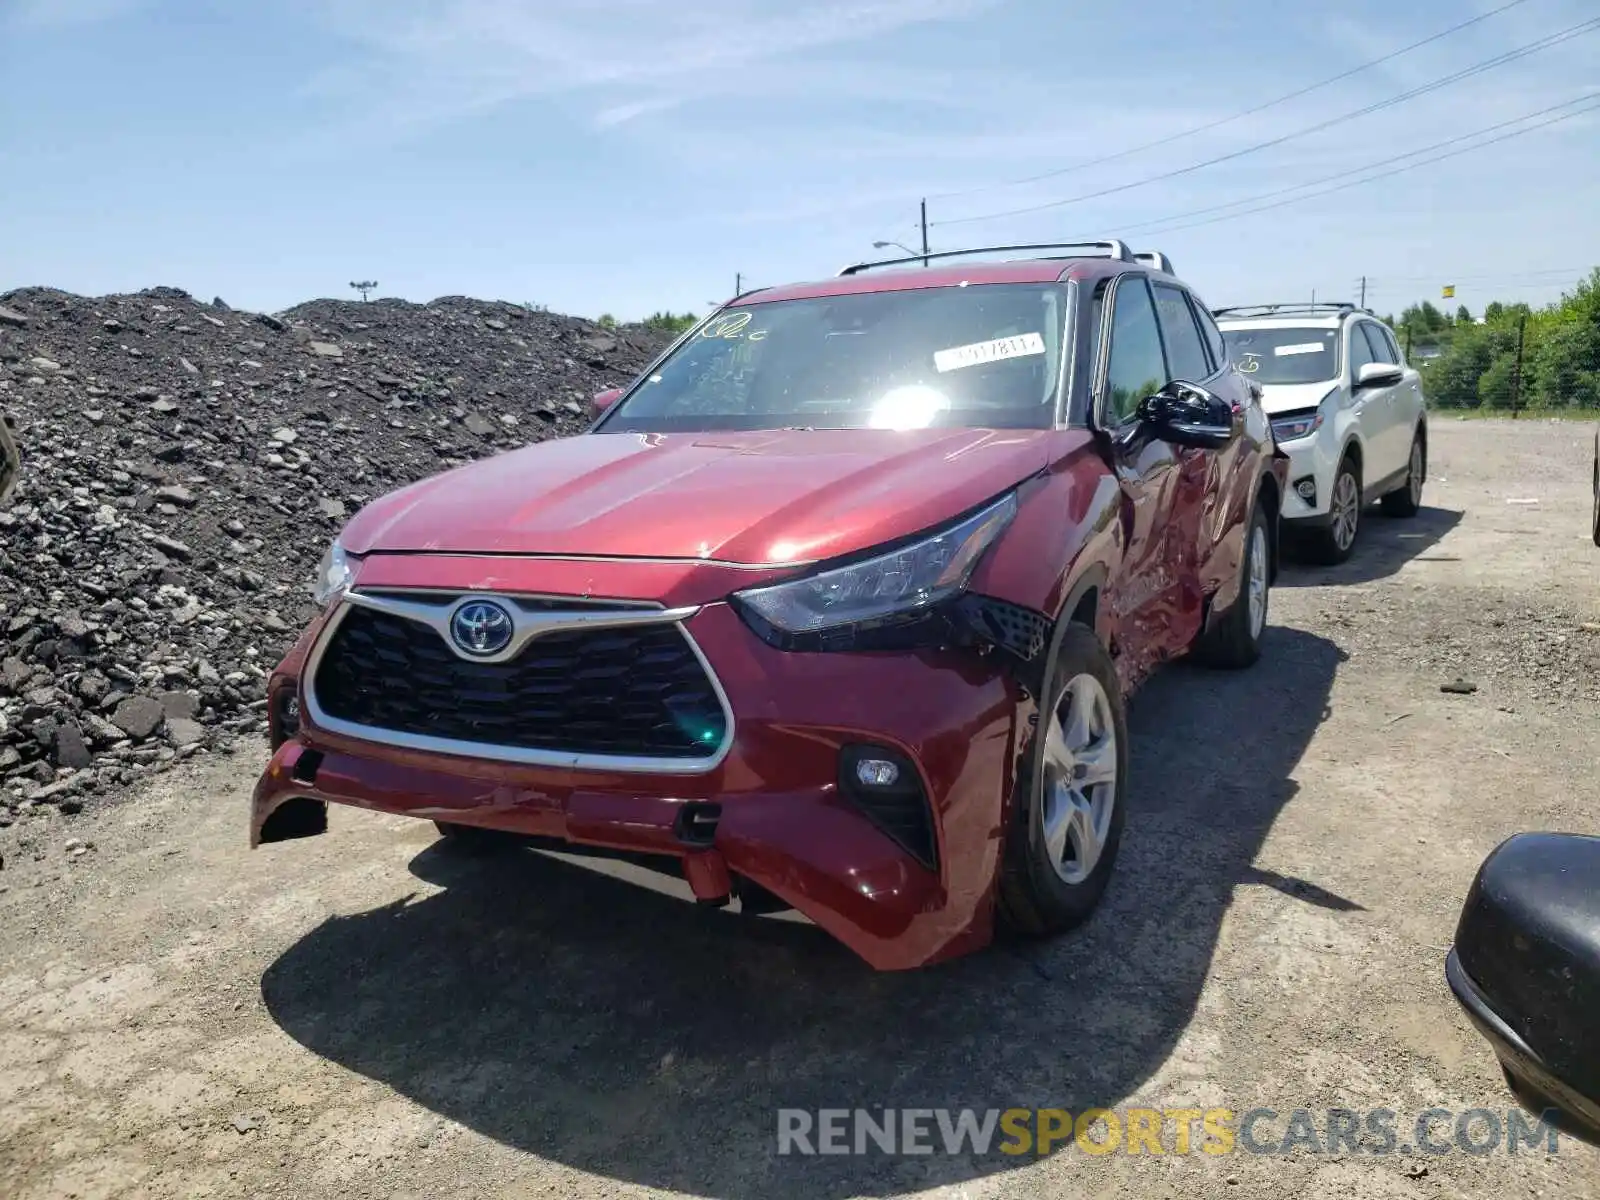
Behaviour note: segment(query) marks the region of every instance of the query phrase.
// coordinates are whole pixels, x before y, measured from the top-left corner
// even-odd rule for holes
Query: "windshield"
[[[953,286],[779,301],[730,307],[696,332],[615,408],[600,432],[662,432],[791,428],[1049,427],[1053,424],[1069,292],[1063,284]]]
[[[1339,329],[1326,327],[1224,328],[1223,335],[1230,358],[1241,371],[1260,384],[1307,384],[1335,380],[1338,375]]]

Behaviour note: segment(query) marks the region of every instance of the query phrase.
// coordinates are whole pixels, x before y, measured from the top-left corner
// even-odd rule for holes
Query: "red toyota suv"
[[[450,839],[510,833],[539,845],[679,865],[699,901],[757,912],[795,908],[879,969],[913,968],[981,947],[999,920],[1031,934],[1067,929],[1092,912],[1113,869],[1129,796],[1125,698],[1158,663],[1187,653],[1228,668],[1257,660],[1275,568],[1284,465],[1252,388],[1232,367],[1207,309],[1160,256],[1106,242],[988,249],[850,266],[833,279],[742,294],[685,334],[627,388],[595,397],[602,414],[585,435],[548,441],[442,473],[374,501],[351,521],[322,560],[315,590],[323,609],[268,681],[273,757],[254,793],[251,845],[322,832],[329,802],[429,819]]]

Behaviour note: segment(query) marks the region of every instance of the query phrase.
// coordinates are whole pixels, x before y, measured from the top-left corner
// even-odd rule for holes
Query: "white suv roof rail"
[[[1148,252],[1136,252],[1133,257],[1137,261],[1167,274],[1176,276],[1176,274],[1170,259],[1162,251],[1150,251]]]
[[[1357,312],[1370,316],[1376,315],[1370,309],[1362,308],[1350,302],[1327,302],[1321,303],[1287,302],[1274,304],[1230,306],[1213,309],[1211,314],[1215,317],[1231,316],[1236,317],[1266,317],[1288,315],[1316,315],[1347,314]]]

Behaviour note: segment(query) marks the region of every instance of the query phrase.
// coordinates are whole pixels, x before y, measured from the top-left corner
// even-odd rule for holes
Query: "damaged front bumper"
[[[721,905],[748,882],[794,907],[878,969],[909,969],[977,949],[992,936],[993,886],[1017,763],[1018,728],[1031,714],[1050,628],[1047,618],[1002,602],[969,596],[939,614],[943,632],[924,629],[924,644],[894,652],[790,653],[763,642],[724,602],[705,605],[684,624],[725,692],[735,726],[726,754],[708,772],[671,774],[524,764],[388,745],[319,726],[304,676],[333,613],[311,627],[268,684],[274,756],[254,791],[251,845],[321,833],[329,803],[526,835],[547,843],[677,860],[698,901]],[[893,763],[893,783],[868,787],[858,767],[863,759]]]

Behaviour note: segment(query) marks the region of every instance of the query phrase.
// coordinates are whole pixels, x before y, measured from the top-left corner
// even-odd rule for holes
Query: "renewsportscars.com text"
[[[1071,1148],[1091,1155],[1286,1154],[1303,1153],[1470,1155],[1528,1152],[1558,1154],[1558,1136],[1552,1111],[1533,1117],[1519,1108],[1454,1110],[1432,1107],[1407,1118],[1391,1109],[1305,1109],[1147,1108],[1091,1109],[1075,1113],[1064,1109],[778,1109],[777,1148],[779,1155],[1046,1155]]]

